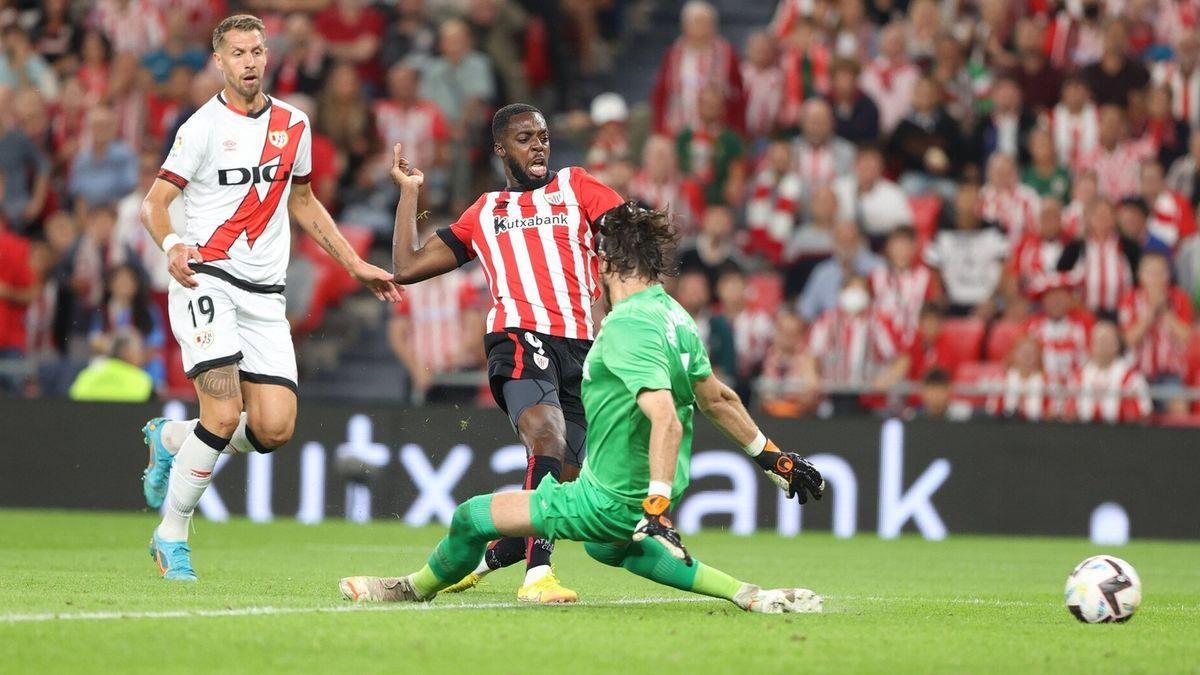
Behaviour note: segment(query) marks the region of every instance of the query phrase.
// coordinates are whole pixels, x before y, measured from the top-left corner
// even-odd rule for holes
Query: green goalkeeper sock
[[[588,544],[584,548],[593,558],[610,565],[619,565],[637,575],[674,588],[732,601],[742,586],[742,582],[719,570],[693,559],[693,565],[689,566],[683,561],[671,556],[659,542],[648,539],[641,542],[632,542],[625,548],[622,556],[621,551],[612,545]]]
[[[700,594],[734,601],[736,595],[745,583],[716,568],[708,566],[696,561],[697,570],[691,591]]]
[[[445,588],[457,582],[474,570],[482,557],[488,542],[499,537],[491,516],[490,510],[492,495],[482,495],[471,499],[456,507],[448,535],[439,543],[430,557],[426,566],[411,576],[416,591],[424,598],[431,598]]]

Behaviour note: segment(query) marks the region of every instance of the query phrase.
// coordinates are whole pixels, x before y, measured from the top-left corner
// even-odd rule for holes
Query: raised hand
[[[410,166],[409,161],[402,155],[402,144],[396,143],[393,148],[393,164],[389,174],[397,186],[403,190],[409,188],[419,189],[423,183],[423,174],[420,170]]]

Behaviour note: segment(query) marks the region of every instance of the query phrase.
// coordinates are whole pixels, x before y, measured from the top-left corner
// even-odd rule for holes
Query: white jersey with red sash
[[[180,129],[157,177],[182,189],[186,223],[183,242],[197,246],[204,263],[248,284],[272,287],[284,284],[290,251],[290,229],[287,203],[292,183],[307,183],[311,172],[311,129],[307,116],[298,109],[268,96],[266,107],[250,115],[229,105],[219,93],[193,113]]]

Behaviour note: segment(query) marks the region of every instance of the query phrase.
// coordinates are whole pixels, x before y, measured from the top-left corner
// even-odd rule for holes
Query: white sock
[[[173,420],[165,422],[162,427],[161,436],[163,444],[171,455],[176,455],[179,451],[186,438],[190,435],[198,422],[198,419],[175,421]]]
[[[177,454],[186,438],[191,434],[199,420],[197,419],[179,421],[168,421],[164,423],[162,431],[162,441],[168,452],[173,455]],[[256,450],[246,437],[247,414],[242,411],[239,423],[229,444],[223,452],[227,454],[245,454]]]
[[[524,585],[527,586],[538,581],[550,573],[551,569],[550,565],[540,565],[529,569],[528,569],[525,576]]]
[[[481,560],[479,564],[473,572],[480,577],[486,576],[489,573],[493,571],[492,569],[487,566],[486,557]]]
[[[227,454],[246,454],[257,451],[247,438],[247,413],[241,412],[239,423],[232,436],[228,445],[224,451]]]
[[[212,472],[220,453],[205,443],[193,432],[187,436],[175,457],[170,473],[164,515],[158,529],[159,537],[167,541],[186,541],[188,537],[188,526],[197,503],[212,480]]]

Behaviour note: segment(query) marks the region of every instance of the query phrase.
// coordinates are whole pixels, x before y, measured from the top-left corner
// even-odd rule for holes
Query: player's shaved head
[[[494,114],[491,129],[494,143],[500,143],[508,129],[513,118],[519,115],[532,113],[544,117],[541,111],[537,108],[531,105],[522,103],[515,103],[504,106]]]
[[[549,167],[550,142],[548,127],[544,116],[536,107],[521,103],[506,105],[493,115],[492,128],[495,154],[501,159],[504,166],[508,187],[526,190],[535,190],[549,183],[552,177]]]

